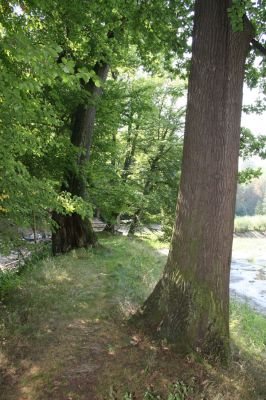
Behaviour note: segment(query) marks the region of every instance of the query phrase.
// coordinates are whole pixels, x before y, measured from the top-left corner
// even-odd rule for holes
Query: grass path
[[[128,391],[136,393],[134,399],[142,399],[145,392],[147,400],[155,399],[151,393],[158,389],[166,399],[171,383],[175,382],[181,395],[174,400],[193,399],[264,399],[263,373],[259,368],[256,373],[260,378],[258,384],[248,370],[247,364],[239,355],[228,372],[213,368],[202,361],[198,363],[192,356],[182,359],[173,353],[164,345],[158,345],[139,335],[129,331],[124,321],[126,316],[138,306],[152,289],[160,275],[165,258],[143,242],[120,237],[102,239],[104,247],[96,251],[80,250],[69,255],[43,261],[27,268],[10,289],[0,305],[1,316],[0,325],[1,350],[0,355],[0,400],[100,400],[131,399],[124,394]]]

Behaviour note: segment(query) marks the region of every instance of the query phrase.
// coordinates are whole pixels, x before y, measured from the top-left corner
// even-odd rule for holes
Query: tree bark
[[[243,32],[233,32],[229,20],[227,11],[231,4],[230,0],[196,0],[195,9],[192,52],[192,63],[190,72],[181,180],[178,199],[176,223],[174,228],[168,260],[162,277],[140,311],[133,319],[139,327],[173,343],[179,351],[186,352],[195,350],[214,359],[226,361],[229,353],[229,283],[238,162],[244,65],[252,35],[251,25],[245,21]]]
[[[94,81],[91,79],[85,87],[91,95],[91,106],[79,105],[74,116],[71,139],[72,144],[80,149],[75,166],[71,166],[65,174],[64,182],[60,190],[69,192],[74,196],[78,196],[86,200],[87,198],[87,182],[84,168],[89,161],[96,113],[96,103],[102,93],[102,88],[95,85]],[[97,238],[93,231],[91,223],[88,218],[83,219],[79,214],[75,213],[68,215],[53,212],[52,217],[56,227],[52,235],[52,246],[53,254],[64,253],[74,248],[93,246],[97,245]],[[94,70],[101,82],[104,83],[108,75],[109,67],[106,63],[96,63]]]

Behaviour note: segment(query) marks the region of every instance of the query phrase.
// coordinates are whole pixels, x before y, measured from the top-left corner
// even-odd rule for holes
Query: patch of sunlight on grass
[[[244,351],[250,354],[255,355],[262,356],[262,355],[266,356],[266,319],[264,316],[257,313],[253,310],[247,304],[243,304],[233,301],[232,300],[230,307],[231,315],[230,322],[231,336],[234,342]]]
[[[56,280],[54,281],[60,282],[67,281],[71,282],[72,280],[69,276],[67,272],[66,271],[62,271],[62,272],[57,274],[57,275],[54,279]]]
[[[158,232],[156,233],[138,233],[136,236],[141,240],[142,240],[153,248],[155,249],[168,248],[169,248],[170,244],[170,241],[165,241],[165,239],[163,237],[163,233]]]

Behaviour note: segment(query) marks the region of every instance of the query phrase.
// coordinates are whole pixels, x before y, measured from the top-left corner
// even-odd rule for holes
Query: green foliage
[[[237,32],[243,30],[243,22],[244,24],[243,18],[246,11],[246,9],[247,1],[240,0],[233,0],[232,3],[231,7],[228,9],[228,13],[231,21],[233,31]]]
[[[244,159],[251,157],[256,155],[261,157],[262,159],[266,158],[266,136],[264,135],[254,136],[250,130],[246,128],[241,128],[240,145],[240,156]]]
[[[242,127],[241,129],[240,144],[240,155],[245,161],[253,156],[258,156],[264,160],[266,157],[266,136],[264,135],[254,136],[250,130]],[[261,176],[262,172],[261,168],[254,168],[248,167],[238,173],[238,184],[249,183],[253,180]]]
[[[26,13],[33,13],[32,19],[40,23],[48,38],[53,38],[62,43],[62,47],[65,52],[64,57],[78,62],[80,68],[87,68],[89,63],[92,68],[97,60],[109,63],[114,69],[126,63],[129,47],[135,46],[136,51],[140,56],[144,64],[154,68],[158,62],[170,61],[175,55],[177,51],[180,57],[187,48],[186,41],[191,29],[191,24],[186,23],[191,17],[191,5],[188,0],[183,6],[177,0],[167,3],[163,3],[159,0],[144,3],[136,0],[126,3],[122,0],[109,0],[105,2],[91,4],[86,0],[77,0],[74,4],[69,2],[36,0],[35,2],[23,0],[23,8]],[[179,18],[175,18],[178,12]]]
[[[10,293],[15,293],[20,287],[20,285],[25,284],[25,275],[29,275],[33,267],[33,266],[43,259],[47,258],[50,254],[50,249],[49,245],[41,243],[39,244],[26,244],[21,241],[12,244],[16,245],[16,249],[19,249],[18,245],[23,248],[27,247],[30,252],[29,258],[24,259],[20,258],[20,261],[16,265],[11,268],[0,269],[0,304],[1,306],[1,301],[5,301],[8,297]],[[2,254],[3,250],[3,247],[5,243],[1,243],[0,249]],[[7,248],[9,254],[10,248],[10,242]],[[8,236],[9,241],[11,236]]]
[[[107,7],[97,3],[88,5],[86,0],[79,0],[74,3],[58,1],[26,0],[19,2],[5,2],[0,5],[0,20],[1,54],[0,67],[1,75],[0,90],[1,94],[0,129],[0,210],[3,218],[9,218],[19,225],[31,226],[33,213],[40,226],[50,219],[50,211],[54,209],[91,215],[91,205],[81,200],[63,193],[58,195],[65,169],[74,168],[76,151],[70,143],[71,120],[75,108],[80,104],[90,105],[91,101],[86,86],[90,79],[98,86],[102,85],[93,68],[96,62],[108,62],[116,75],[123,68],[137,67],[142,64],[151,69],[159,71],[162,65],[170,67],[177,51],[180,56],[186,51],[186,40],[190,32],[191,26],[184,23],[190,13],[189,2],[181,8],[179,2],[175,1],[163,5],[160,1],[144,4],[134,1],[127,4],[122,0],[109,2]],[[125,192],[130,194],[124,196],[118,209],[123,212],[127,209],[124,205],[135,201],[136,196],[133,190],[120,183],[117,191],[120,195],[113,195],[112,205]],[[114,209],[103,206],[104,212],[110,216],[114,213]],[[118,171],[111,171],[106,176],[119,177]],[[180,18],[176,18],[176,12],[180,12]],[[181,26],[177,39],[176,34]],[[104,198],[105,194],[98,196]]]
[[[18,286],[20,282],[20,277],[13,271],[4,271],[0,270],[0,301],[4,299],[6,297],[8,293],[16,289]]]
[[[59,212],[64,215],[71,214],[75,212],[82,216],[84,218],[87,216],[92,217],[93,211],[92,213],[92,208],[91,204],[85,201],[81,198],[78,196],[72,196],[69,192],[63,191],[61,191],[57,199],[56,211]]]
[[[1,52],[0,69],[2,78],[0,84],[1,97],[0,126],[0,169],[1,173],[0,184],[2,218],[8,218],[20,226],[31,226],[33,213],[41,226],[49,217],[49,211],[57,206],[57,191],[63,168],[66,162],[65,158],[67,154],[71,157],[72,150],[68,139],[69,131],[62,116],[62,106],[60,102],[55,103],[49,92],[57,91],[64,83],[65,78],[69,71],[64,71],[56,61],[62,49],[57,43],[51,40],[46,40],[45,44],[35,36],[40,28],[39,22],[35,18],[13,13],[11,9],[4,9],[4,13],[0,18],[1,34]],[[74,78],[68,85],[76,84]]]
[[[167,236],[171,233],[180,176],[184,111],[177,101],[184,93],[184,84],[175,76],[186,77],[190,48],[188,41],[192,28],[193,2],[189,0],[181,2],[177,0],[166,2],[156,0],[151,2],[114,0],[92,4],[86,0],[78,0],[74,2],[54,0],[20,0],[0,3],[0,106],[0,207],[1,219],[11,221],[19,226],[32,226],[33,218],[39,227],[49,224],[52,209],[64,213],[74,212],[91,217],[93,209],[98,208],[105,220],[115,223],[118,214],[129,218],[139,212],[141,221],[161,220]],[[85,199],[69,195],[67,186],[61,194],[60,189],[66,169],[75,171],[78,151],[71,143],[72,117],[78,105],[89,107],[94,104],[86,87],[93,81],[99,88],[102,84],[94,70],[96,62],[104,62],[110,65],[111,75],[106,85],[102,101],[96,101],[97,119],[91,161],[83,172],[88,182],[89,198]],[[265,10],[252,1],[234,1],[229,11],[235,30],[240,30],[244,11],[256,27],[256,38],[260,37],[264,30]],[[249,130],[242,129],[240,156],[247,158],[252,155],[265,156],[265,137],[254,137]],[[246,78],[250,86],[264,85],[265,73],[263,65],[254,67],[255,52],[252,50],[246,69]],[[239,182],[247,182],[259,175],[260,171],[251,169],[240,173]]]
[[[250,168],[248,167],[238,173],[238,183],[240,184],[244,184],[251,183],[255,178],[259,178],[261,176],[262,172],[261,168]]]
[[[145,393],[143,399],[144,400],[187,400],[191,398],[190,396],[193,394],[193,389],[185,384],[183,381],[177,381],[170,387],[169,388],[169,394],[165,397],[155,392],[153,388],[148,389]]]
[[[184,84],[157,77],[145,77],[137,79],[130,79],[126,78],[115,81],[109,81],[106,87],[99,110],[90,168],[90,193],[92,201],[100,211],[102,217],[106,220],[114,223],[118,214],[131,215],[138,210],[142,209],[142,219],[150,219],[153,215],[160,219],[162,212],[172,205],[176,198],[180,171],[184,109],[177,106],[178,98],[183,95]]]
[[[243,30],[244,23],[247,23],[247,18],[252,26],[255,40],[256,39],[260,42],[261,46],[265,48],[265,24],[266,14],[265,1],[263,0],[256,1],[252,0],[233,0],[231,7],[227,10],[231,21],[233,31],[240,32]],[[266,90],[265,71],[265,63],[261,62],[255,62],[256,57],[263,55],[254,47],[250,49],[250,50],[246,64],[246,81],[249,87],[252,88],[260,86],[264,95]],[[261,104],[259,108],[261,109]]]
[[[254,179],[253,179],[251,183],[247,184],[247,179],[245,179],[245,184],[239,184],[237,189],[236,210],[236,215],[239,216],[251,215],[262,214],[264,213],[263,208],[263,204],[266,192],[266,184],[265,173]],[[242,173],[246,176],[247,173],[249,173],[250,169],[246,167]],[[249,178],[254,177],[252,172]],[[251,172],[254,171],[252,168]]]
[[[237,216],[235,219],[235,232],[259,231],[266,232],[266,215],[255,215],[253,216]]]

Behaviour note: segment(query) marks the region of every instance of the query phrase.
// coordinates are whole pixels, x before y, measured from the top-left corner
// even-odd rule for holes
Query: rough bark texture
[[[64,215],[54,212],[52,217],[59,227],[59,229],[53,235],[52,242],[52,246],[53,254],[64,253],[69,251],[74,248],[78,248],[91,246],[95,246],[97,243],[97,239],[93,231],[91,223],[88,219],[83,219],[79,214],[75,213],[68,215]]]
[[[103,90],[96,86],[91,79],[86,86],[91,95],[91,106],[79,105],[75,113],[73,124],[71,139],[72,144],[81,149],[77,158],[77,164],[74,168],[70,168],[66,173],[62,190],[85,199],[87,198],[86,181],[86,177],[84,171],[84,167],[89,160],[93,134],[96,112],[96,102]],[[57,227],[52,236],[52,246],[54,254],[66,252],[74,248],[93,246],[97,244],[97,239],[93,231],[91,223],[88,219],[84,219],[79,215],[75,213],[69,215],[65,215],[54,212],[52,217]],[[98,77],[103,83],[106,80],[109,69],[109,65],[97,63],[94,69]]]
[[[229,345],[229,279],[231,256],[240,134],[240,122],[244,73],[244,64],[252,34],[251,26],[246,22],[243,32],[233,33],[231,27],[227,11],[231,1],[225,0],[196,0],[195,10],[191,69],[189,83],[182,172],[177,208],[177,215],[168,260],[162,278],[135,318],[135,322],[141,327],[174,344],[182,352],[196,350],[203,354],[225,361],[228,357]]]
[[[94,81],[90,80],[86,86],[86,88],[91,95],[91,105],[89,106],[80,105],[77,110],[75,116],[71,139],[73,144],[78,147],[81,147],[82,150],[79,157],[79,163],[81,163],[89,160],[92,141],[95,120],[96,114],[96,104],[97,99],[101,96],[102,92],[102,88],[95,85]],[[106,81],[109,70],[109,65],[105,63],[96,63],[94,69],[96,74],[103,84]]]

